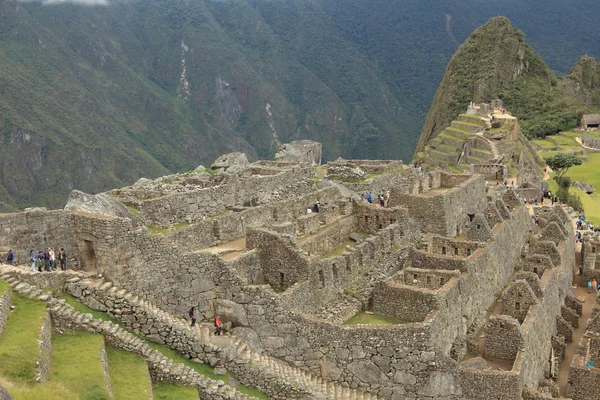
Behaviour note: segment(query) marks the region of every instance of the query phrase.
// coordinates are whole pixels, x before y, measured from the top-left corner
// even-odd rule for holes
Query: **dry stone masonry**
[[[230,155],[212,165],[214,169],[167,176],[109,192],[106,196],[127,207],[129,217],[78,210],[36,210],[0,216],[0,246],[14,249],[18,261],[25,261],[29,250],[51,245],[68,249],[70,273],[61,278],[46,278],[46,274],[21,274],[6,268],[6,276],[29,287],[52,284],[94,309],[106,312],[146,339],[163,344],[191,358],[229,369],[242,383],[259,388],[273,399],[303,398],[344,399],[499,399],[546,398],[581,315],[581,303],[572,294],[575,253],[572,221],[561,206],[528,208],[517,190],[486,183],[486,176],[407,168],[397,161],[339,160],[320,167],[320,146],[303,143],[284,148],[276,161],[247,162],[241,155]],[[49,297],[50,313],[56,326],[102,333],[107,342],[148,357],[152,378],[193,384],[216,399],[229,389],[201,379],[185,368],[173,366],[120,328],[84,315]],[[584,367],[600,349],[600,312],[596,312],[571,367],[570,389],[574,399],[590,399],[578,393],[597,376]],[[596,276],[600,242],[588,241],[584,249],[584,276]],[[471,137],[468,157],[474,162],[491,138]],[[363,201],[357,193],[384,194],[385,207]],[[212,335],[212,322],[216,314],[223,319],[226,336]],[[192,306],[196,307],[199,323],[192,329],[183,317]],[[394,323],[387,325],[354,323],[356,319],[384,318]],[[498,167],[480,167],[473,172],[499,173]],[[472,128],[467,116],[455,125]]]

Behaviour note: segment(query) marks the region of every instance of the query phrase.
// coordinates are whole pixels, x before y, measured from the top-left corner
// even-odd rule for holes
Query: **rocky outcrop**
[[[229,300],[221,299],[217,299],[215,302],[215,315],[219,315],[223,322],[224,323],[231,322],[233,327],[248,326],[248,321],[246,313],[243,307],[239,304]]]
[[[313,165],[320,165],[322,156],[322,144],[317,142],[308,140],[301,140],[281,145],[278,152],[275,155],[275,159],[278,161],[307,163]]]
[[[225,154],[219,157],[212,163],[211,168],[215,170],[221,170],[231,172],[242,168],[249,164],[246,154],[239,152],[235,152],[231,153]]]
[[[73,190],[70,195],[67,203],[63,209],[67,211],[77,211],[123,218],[132,218],[132,216],[128,209],[124,204],[113,198],[105,194],[100,194],[92,195],[77,190]]]
[[[593,193],[593,186],[583,182],[577,181],[573,183],[572,186],[584,192],[589,194]]]
[[[12,396],[1,386],[0,387],[0,400],[14,400]]]

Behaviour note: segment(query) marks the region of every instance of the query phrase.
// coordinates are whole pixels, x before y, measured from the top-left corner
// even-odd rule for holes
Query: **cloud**
[[[104,6],[109,5],[109,0],[19,0],[22,2],[36,2],[41,3],[44,5],[70,4],[82,5],[87,6],[93,6],[100,5]]]

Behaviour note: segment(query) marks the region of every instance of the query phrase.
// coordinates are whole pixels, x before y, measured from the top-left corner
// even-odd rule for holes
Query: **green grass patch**
[[[189,222],[181,222],[173,224],[173,228],[176,229],[181,229],[189,227],[189,226],[193,224]]]
[[[32,386],[17,385],[0,377],[0,383],[9,393],[14,399],[19,400],[79,400],[78,396],[56,382],[48,382],[44,384],[36,384]]]
[[[107,345],[106,349],[113,393],[116,399],[141,400],[149,400],[152,389],[151,381],[146,362],[142,356],[112,347]]]
[[[39,348],[38,339],[46,308],[46,304],[36,299],[29,299],[17,293],[13,293],[12,304],[17,308],[9,314],[7,324],[4,331],[0,337],[0,375],[15,383],[35,384],[35,364],[39,356]]]
[[[169,231],[169,229],[159,225],[153,224],[147,226],[148,229],[151,235],[164,235],[164,236],[168,235]]]
[[[243,394],[262,400],[267,400],[268,396],[259,390],[255,388],[244,386],[246,385],[237,385],[236,390]]]
[[[164,383],[156,383],[152,385],[153,389],[153,395],[155,400],[199,400],[198,390],[194,387],[188,386],[183,386]]]
[[[103,336],[84,332],[78,332],[73,334],[54,334],[52,340],[52,355],[51,380],[57,382],[78,395],[80,400],[102,400],[111,398],[106,386],[106,378],[102,365],[102,351],[104,344]]]
[[[0,295],[4,294],[5,291],[10,290],[11,286],[6,282],[5,281],[0,279]]]
[[[130,213],[134,216],[135,216],[139,215],[140,211],[139,208],[136,207],[131,205],[128,205],[127,207]]]
[[[557,145],[557,144],[552,142],[548,140],[538,139],[540,140],[532,140],[532,142],[542,148],[547,149],[551,149],[559,147]]]
[[[333,250],[323,255],[322,254],[322,258],[328,258],[337,256],[341,256],[344,251],[346,250],[346,246],[351,246],[353,247],[356,243],[352,240],[347,240],[341,244]]]
[[[407,323],[399,318],[373,313],[360,312],[345,322],[344,321],[344,325],[355,325],[359,324],[378,325],[394,325]]]
[[[562,132],[558,135],[563,136],[574,138],[583,136],[582,135],[582,134],[578,132],[566,131],[567,132]]]

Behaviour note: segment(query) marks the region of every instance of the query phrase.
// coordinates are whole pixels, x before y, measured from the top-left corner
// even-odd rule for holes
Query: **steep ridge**
[[[554,76],[543,61],[524,40],[524,33],[514,28],[506,17],[495,17],[478,29],[462,44],[449,63],[445,76],[437,92],[427,117],[416,151],[420,153],[428,141],[438,135],[455,117],[466,109],[470,102],[489,102],[497,89],[513,84],[518,77],[536,77],[549,84]]]

